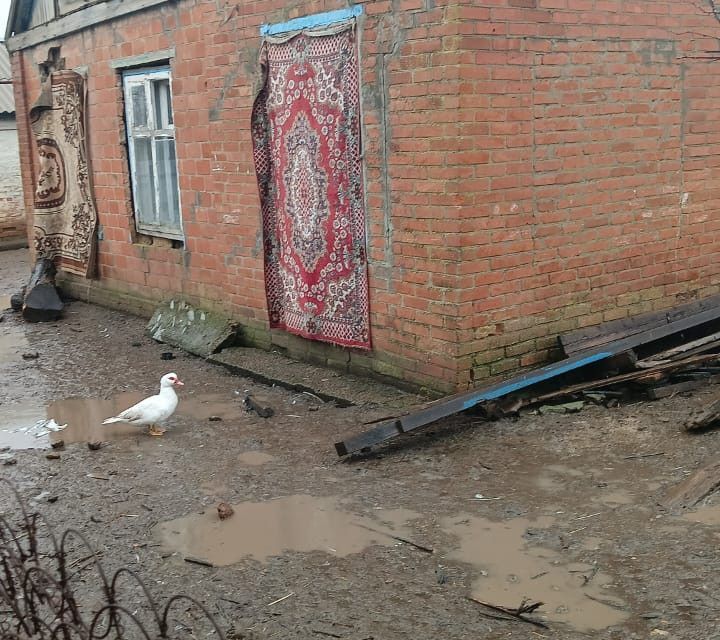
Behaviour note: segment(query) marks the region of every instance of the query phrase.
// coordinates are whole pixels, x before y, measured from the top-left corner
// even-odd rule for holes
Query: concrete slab
[[[390,386],[377,381],[290,359],[280,353],[247,347],[233,347],[224,349],[208,358],[209,362],[222,366],[235,374],[251,378],[265,384],[278,386],[292,390],[311,393],[326,401],[335,401],[339,406],[360,405],[381,405],[401,411],[428,399]]]
[[[238,324],[232,322],[227,318],[215,313],[192,307],[184,301],[172,300],[156,309],[146,329],[148,335],[157,341],[177,347],[196,355],[203,357],[207,357],[219,350],[224,346],[232,344],[237,341],[240,329]]]

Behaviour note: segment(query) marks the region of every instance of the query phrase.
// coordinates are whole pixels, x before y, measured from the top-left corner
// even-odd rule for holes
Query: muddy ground
[[[720,499],[710,498],[691,514],[671,515],[660,504],[667,491],[719,452],[720,431],[688,436],[681,431],[682,420],[718,392],[717,387],[654,402],[638,402],[614,408],[590,406],[575,414],[526,415],[485,424],[475,416],[455,416],[359,459],[339,462],[332,443],[386,413],[384,406],[368,405],[339,408],[302,393],[264,386],[175,350],[175,361],[160,360],[167,349],[144,336],[145,320],[73,301],[59,323],[27,325],[10,312],[0,324],[0,431],[17,463],[0,469],[19,489],[23,497],[58,529],[76,528],[89,539],[109,574],[125,565],[139,574],[159,601],[183,592],[203,603],[226,633],[235,638],[459,639],[464,638],[718,638]],[[155,391],[161,374],[174,369],[185,382],[178,411],[164,437],[154,438],[133,427],[100,427],[100,419]],[[25,250],[0,252],[0,301],[24,283],[30,270]],[[534,615],[548,628],[499,619],[469,597],[508,607],[518,607],[524,598],[545,603]],[[236,392],[252,391],[276,410],[268,420],[244,411]],[[47,416],[68,428],[39,437],[28,428]],[[47,459],[50,442],[62,438],[67,442],[58,459]],[[90,608],[91,577],[78,583],[78,594]],[[219,502],[231,503],[236,513],[221,522],[215,508]],[[6,491],[1,494],[0,507],[6,514],[14,509]],[[88,440],[103,440],[102,449],[89,450]],[[431,554],[396,537],[433,549]]]

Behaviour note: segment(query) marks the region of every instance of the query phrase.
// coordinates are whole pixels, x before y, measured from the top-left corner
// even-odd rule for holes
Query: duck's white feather
[[[164,376],[161,382],[160,393],[146,398],[115,416],[105,419],[102,424],[109,424],[119,422],[124,422],[141,426],[162,423],[174,413],[178,403],[178,398],[171,383],[167,384]]]

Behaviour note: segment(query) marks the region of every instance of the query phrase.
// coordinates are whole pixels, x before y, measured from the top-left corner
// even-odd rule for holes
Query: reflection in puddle
[[[273,456],[259,451],[248,451],[239,455],[238,459],[240,463],[249,466],[260,466],[268,462],[273,459]]]
[[[157,525],[155,531],[164,545],[184,555],[204,560],[218,566],[229,565],[249,556],[263,563],[269,558],[288,552],[324,551],[340,557],[359,552],[371,544],[393,545],[398,543],[383,531],[408,536],[397,520],[404,522],[419,515],[405,511],[381,511],[383,523],[339,510],[337,498],[321,498],[304,495],[296,495],[258,503],[247,502],[233,505],[234,515],[226,520],[220,520],[215,508]]]
[[[47,416],[54,419],[58,424],[68,424],[67,428],[59,433],[50,435],[51,440],[62,439],[67,443],[111,440],[126,435],[142,433],[143,429],[130,425],[119,423],[108,425],[102,425],[102,421],[108,417],[114,415],[142,399],[141,394],[121,394],[107,400],[72,398],[50,403],[47,408]]]
[[[473,595],[479,599],[510,608],[518,607],[525,598],[546,603],[537,611],[551,621],[567,623],[580,630],[588,631],[601,629],[618,624],[629,616],[622,610],[624,603],[609,593],[610,578],[590,565],[563,565],[561,555],[551,550],[538,547],[528,547],[524,535],[528,527],[546,529],[552,522],[552,518],[541,518],[535,521],[520,518],[501,522],[494,522],[481,518],[469,517],[464,519],[445,518],[441,525],[450,533],[460,537],[460,548],[448,555],[448,558],[473,564],[483,572],[483,576],[473,582]]]
[[[144,428],[121,423],[102,425],[103,420],[118,413],[144,398],[147,394],[133,392],[119,394],[108,399],[71,398],[50,403],[46,408],[33,405],[0,405],[0,447],[9,447],[13,449],[48,448],[52,442],[61,439],[66,443],[115,440],[144,434]],[[177,415],[205,421],[212,415],[228,418],[241,415],[241,408],[230,399],[206,395],[202,400],[192,397],[180,398]],[[38,421],[51,418],[61,425],[67,424],[67,428],[60,432],[37,436],[37,431],[32,428]]]
[[[37,448],[46,448],[50,446],[49,436],[36,437],[37,432],[30,429],[38,422],[44,419],[42,412],[36,408],[23,405],[4,405],[0,406],[0,448],[9,447],[14,450]]]

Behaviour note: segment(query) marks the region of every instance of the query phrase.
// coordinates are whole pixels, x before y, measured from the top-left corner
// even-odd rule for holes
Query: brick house
[[[37,160],[29,112],[52,70],[76,70],[87,81],[87,143],[97,221],[96,274],[90,279],[68,273],[64,284],[81,298],[144,312],[172,296],[231,315],[243,324],[248,342],[362,373],[373,373],[448,392],[551,358],[558,333],[720,292],[720,188],[720,69],[719,65],[720,11],[712,3],[652,0],[374,0],[352,6],[328,0],[230,2],[202,0],[13,1],[7,35],[12,61],[26,202],[33,202]],[[263,69],[276,74],[287,50],[271,37],[327,27],[327,39],[336,20],[350,21],[353,35],[343,73],[357,63],[361,142],[361,200],[350,198],[365,229],[355,230],[364,247],[350,259],[366,273],[365,290],[350,292],[369,304],[367,344],[330,344],[274,325],[268,283],[268,231],[258,195],[257,139],[251,128],[254,101],[263,88]],[[265,196],[281,197],[287,184],[270,176]],[[149,131],[135,127],[154,108],[158,120]],[[309,228],[308,251],[328,240]],[[157,179],[153,193],[141,168],[151,166]],[[157,101],[134,106],[134,96],[151,92]],[[316,159],[306,147],[300,177]],[[313,195],[286,202],[304,208]],[[343,149],[350,149],[349,127],[344,127]],[[265,132],[279,134],[277,120]],[[292,153],[278,162],[294,163]]]
[[[22,190],[17,132],[10,63],[9,55],[4,43],[0,41],[0,237],[0,249],[27,245],[27,233]]]

